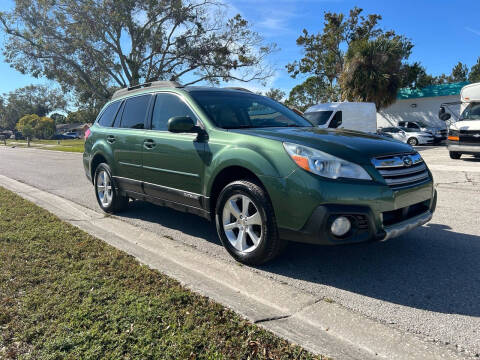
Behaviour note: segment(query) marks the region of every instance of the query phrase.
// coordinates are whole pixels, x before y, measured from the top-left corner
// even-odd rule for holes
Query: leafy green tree
[[[335,13],[327,12],[324,16],[324,26],[323,31],[317,34],[311,34],[304,28],[303,33],[297,40],[297,45],[303,47],[304,54],[303,58],[287,65],[287,71],[295,78],[300,74],[319,77],[323,81],[328,83],[330,87],[330,94],[335,97],[339,96],[335,92],[338,88],[337,84],[344,67],[345,48],[347,50],[351,43],[363,39],[369,39],[377,37],[381,35],[388,36],[395,35],[392,31],[385,32],[376,26],[381,19],[381,15],[373,14],[365,16],[362,14],[363,10],[355,6],[350,12],[348,17],[341,13]]]
[[[401,83],[400,87],[413,88],[420,89],[432,85],[436,84],[436,79],[434,76],[427,74],[426,69],[418,62],[411,64],[403,64],[401,71]]]
[[[22,126],[22,134],[27,140],[27,146],[30,147],[30,143],[34,133],[34,129],[33,128],[30,124],[26,124],[23,128]]]
[[[458,62],[452,70],[451,74],[451,78],[452,82],[463,82],[467,81],[469,69],[468,69],[467,65],[464,64],[460,62]]]
[[[391,104],[395,101],[397,93],[402,81],[402,61],[409,56],[411,49],[410,44],[404,42],[402,38],[396,37],[392,38],[384,36],[371,40],[358,40],[351,44],[345,58],[345,68],[340,79],[340,84],[342,91],[342,97],[350,101],[354,101],[375,102],[377,109],[381,109]]]
[[[46,115],[50,112],[57,109],[63,109],[66,107],[67,103],[65,96],[59,89],[50,89],[49,87],[42,85],[28,85],[30,86],[23,87],[4,95],[4,103],[3,116],[0,116],[1,126],[7,129],[14,129],[17,121],[25,115],[31,114],[35,114],[41,117]]]
[[[37,123],[34,129],[34,136],[40,139],[48,139],[53,135],[55,134],[56,128],[54,120],[49,117],[44,116],[38,119]]]
[[[472,83],[479,82],[480,82],[480,56],[477,60],[477,63],[471,67],[468,79],[468,81]]]
[[[29,137],[35,136],[37,138],[42,139],[46,139],[51,137],[55,132],[55,125],[54,120],[50,118],[45,116],[41,117],[36,114],[30,114],[24,116],[20,119],[16,125],[16,129],[20,131],[24,136]],[[26,128],[29,135],[24,132]]]
[[[58,0],[54,1],[36,0],[15,0],[15,7],[11,11],[0,13],[0,26],[7,35],[3,53],[7,62],[20,72],[49,78],[58,82],[65,91],[74,91],[78,97],[93,97],[100,102],[95,108],[101,107],[106,100],[110,98],[114,89],[153,80],[176,80],[190,85],[201,81],[215,84],[227,80],[250,81],[254,80],[263,81],[272,75],[273,71],[264,60],[275,49],[274,45],[265,43],[258,33],[253,31],[247,21],[239,15],[229,18],[223,13],[224,5],[216,1],[204,0],[165,1],[159,0]]]
[[[265,95],[266,96],[271,98],[279,102],[280,102],[285,98],[286,94],[285,92],[280,89],[276,88],[272,88],[266,92]]]
[[[62,114],[58,113],[54,113],[50,115],[50,119],[51,118],[54,120],[55,124],[65,124],[66,122],[66,116]]]
[[[73,112],[69,112],[66,119],[66,123],[70,124],[79,123],[83,124],[86,123],[90,124],[94,122],[98,113],[99,112],[94,109],[90,108],[85,108],[87,109],[80,109],[78,110]]]
[[[305,82],[296,86],[291,90],[288,98],[285,102],[286,105],[304,111],[309,107],[316,104],[320,102],[328,102],[331,97],[330,93],[331,89],[328,83],[320,78],[315,76],[313,76],[308,78]]]

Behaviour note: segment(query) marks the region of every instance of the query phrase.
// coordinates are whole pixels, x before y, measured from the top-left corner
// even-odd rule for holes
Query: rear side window
[[[324,125],[329,120],[331,116],[333,111],[319,111],[317,112],[305,113],[304,116],[306,118],[315,125],[319,126],[320,125]]]
[[[98,124],[104,127],[111,127],[115,116],[118,110],[121,103],[122,102],[118,101],[117,102],[110,104],[105,110],[102,114],[98,121]]]
[[[157,130],[164,131],[168,129],[168,120],[173,117],[182,117],[187,116],[191,117],[196,122],[196,117],[194,114],[181,98],[173,94],[159,93],[156,97],[153,114],[151,130]]]
[[[144,124],[146,115],[148,110],[148,106],[151,96],[149,95],[142,95],[136,97],[130,98],[125,101],[121,123],[120,127],[125,128],[144,129]]]

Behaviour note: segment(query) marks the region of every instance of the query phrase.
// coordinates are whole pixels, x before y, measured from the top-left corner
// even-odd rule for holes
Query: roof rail
[[[148,82],[141,84],[131,86],[126,88],[120,89],[115,92],[112,97],[112,99],[115,99],[120,97],[124,95],[131,94],[136,92],[138,92],[134,90],[140,90],[144,88],[163,88],[168,87],[179,88],[183,86],[179,83],[175,81],[155,81],[151,82]]]
[[[225,89],[237,90],[242,91],[248,92],[250,93],[254,93],[250,90],[245,88],[239,87],[225,87]]]

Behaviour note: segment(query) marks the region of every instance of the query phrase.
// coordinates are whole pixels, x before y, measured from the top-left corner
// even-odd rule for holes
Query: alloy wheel
[[[238,251],[242,253],[248,253],[254,251],[262,241],[264,224],[261,215],[253,201],[248,196],[241,194],[237,194],[230,197],[225,203],[223,208],[222,219],[223,230],[231,245]]]
[[[98,173],[96,181],[96,185],[98,197],[101,204],[105,209],[110,206],[112,202],[113,196],[112,183],[109,174],[103,170]]]

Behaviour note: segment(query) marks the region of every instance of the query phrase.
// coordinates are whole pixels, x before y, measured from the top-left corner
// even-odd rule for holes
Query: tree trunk
[[[27,147],[30,147],[30,138],[31,137],[27,136]]]

